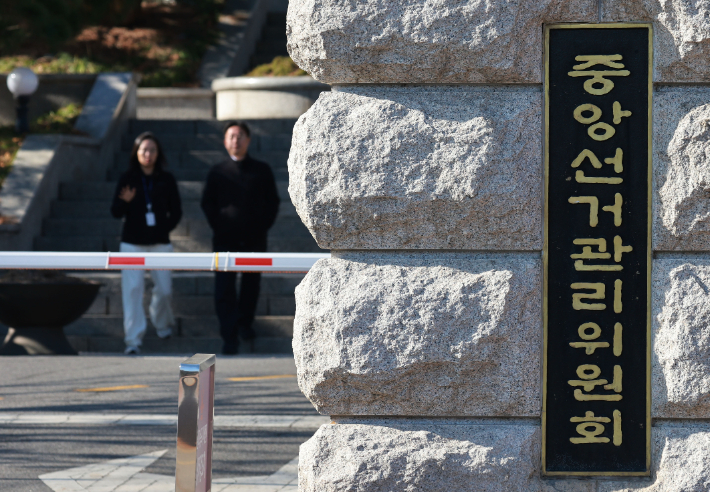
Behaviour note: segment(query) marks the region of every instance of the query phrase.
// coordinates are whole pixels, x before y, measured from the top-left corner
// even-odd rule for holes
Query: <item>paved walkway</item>
[[[0,412],[0,425],[60,425],[64,424],[68,426],[81,425],[162,425],[175,426],[177,422],[177,415],[163,414],[108,414],[76,413],[24,413]],[[308,429],[317,430],[321,425],[326,424],[331,420],[327,417],[321,416],[276,415],[238,415],[236,416],[215,416],[214,423],[214,428],[240,429]]]
[[[179,363],[191,354],[180,356],[146,356],[12,357],[2,358],[3,378],[0,387],[0,489],[18,492],[174,492],[175,440]],[[293,358],[280,356],[217,357],[215,391],[215,423],[213,453],[213,492],[297,492],[298,449],[329,417],[319,416],[298,389]]]
[[[99,492],[175,492],[175,479],[171,476],[142,472],[168,450],[162,450],[151,453],[84,466],[42,475],[38,477],[55,492]],[[211,491],[216,492],[298,492],[298,459],[297,457],[271,475],[265,476],[222,478],[213,480]]]

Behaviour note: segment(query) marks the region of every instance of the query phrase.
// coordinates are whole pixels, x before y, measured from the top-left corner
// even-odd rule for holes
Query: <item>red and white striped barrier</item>
[[[75,270],[122,270],[126,269],[143,270],[212,271],[306,273],[320,259],[329,258],[331,254],[309,253],[240,253],[226,252],[204,253],[122,253],[118,252],[98,253],[68,252],[0,252],[0,269],[52,269]]]

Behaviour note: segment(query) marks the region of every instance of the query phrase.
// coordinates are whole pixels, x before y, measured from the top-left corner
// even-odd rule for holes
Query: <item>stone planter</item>
[[[53,283],[0,283],[0,322],[11,327],[0,350],[0,355],[73,355],[77,354],[64,335],[63,327],[79,318],[90,307],[97,295],[100,284],[92,282],[63,282],[61,280]]]
[[[316,81],[308,75],[285,77],[233,77],[217,79],[212,82],[212,89],[216,95],[216,114],[218,120],[243,119],[297,118],[308,110],[318,97],[321,92],[331,90],[329,85]]]

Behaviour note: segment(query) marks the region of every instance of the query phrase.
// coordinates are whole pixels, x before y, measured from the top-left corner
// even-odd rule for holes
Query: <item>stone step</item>
[[[206,180],[208,173],[208,168],[202,169],[179,169],[171,168],[170,171],[178,182],[183,181],[183,182],[188,181],[203,182]],[[110,182],[114,182],[119,180],[125,169],[115,169],[108,170],[106,179]]]
[[[269,237],[268,242],[268,252],[277,252],[281,253],[294,252],[305,252],[321,253],[328,251],[320,249],[315,241],[312,237],[306,238],[291,238],[277,237],[275,238]],[[182,237],[171,237],[171,242],[177,252],[211,252],[212,248],[211,239],[204,238]]]
[[[65,335],[70,336],[114,337],[122,340],[124,336],[123,319],[121,315],[86,315],[78,320],[64,327]],[[219,338],[219,324],[216,315],[209,315],[183,316],[176,316],[176,325],[173,338]],[[252,327],[258,337],[292,338],[294,315],[288,316],[256,316]],[[155,331],[149,324],[146,335],[156,336]]]
[[[212,296],[214,292],[214,272],[174,272],[172,277],[173,291],[175,296]],[[271,296],[292,296],[296,287],[302,280],[305,274],[289,274],[263,273],[261,280],[260,295]],[[121,273],[116,271],[102,272],[82,272],[69,273],[73,276],[99,282],[101,286],[98,296],[120,294]],[[149,273],[145,273],[146,288],[153,286]]]
[[[139,134],[146,131],[151,131],[160,138],[164,135],[183,135],[218,134],[221,138],[226,121],[214,120],[164,120],[134,119],[129,122],[128,134],[132,140]],[[268,135],[291,134],[297,119],[292,118],[278,119],[244,120],[248,125],[253,136]]]
[[[107,236],[101,237],[91,236],[56,237],[39,236],[34,239],[34,251],[90,251],[94,252],[113,251],[119,251],[119,236]],[[320,249],[313,238],[269,237],[268,246],[268,252],[324,252],[325,250]],[[211,237],[197,238],[171,235],[171,242],[176,252],[212,252]]]
[[[51,203],[50,218],[75,218],[79,219],[98,218],[111,218],[110,210],[111,200],[80,200],[76,201],[62,200],[55,200]],[[183,212],[183,218],[200,219],[204,219],[204,215],[200,207],[198,200],[185,200],[183,196],[182,204]],[[283,198],[279,208],[279,214],[277,220],[279,220],[283,217],[298,217],[293,203]]]
[[[198,151],[176,152],[166,152],[166,157],[168,164],[168,170],[172,172],[179,169],[208,169],[213,165],[221,162],[228,158],[226,151],[221,150],[219,151]],[[274,172],[282,170],[287,172],[288,151],[280,150],[275,151],[253,152],[251,154],[253,158],[266,162],[271,167]],[[128,165],[130,156],[130,152],[126,151],[115,152],[114,161],[114,166],[110,169],[122,172],[128,169]]]
[[[208,169],[177,169],[171,168],[170,171],[177,181],[205,181],[208,174]],[[107,179],[112,182],[119,180],[125,169],[112,169],[107,172]]]
[[[59,199],[69,201],[91,200],[94,201],[112,197],[116,187],[117,186],[115,182],[74,181],[61,183],[59,190]],[[178,181],[179,192],[182,200],[200,200],[204,185],[204,181]],[[282,201],[287,201],[289,198],[287,182],[280,181],[276,183],[278,193]]]
[[[224,151],[223,138],[221,134],[214,133],[208,134],[184,135],[170,133],[157,136],[165,153],[192,150],[203,150]],[[291,134],[274,134],[270,135],[254,135],[249,146],[251,152],[272,151],[289,151],[291,144]],[[121,150],[129,152],[132,150],[135,137],[129,134],[122,136],[122,141]]]
[[[220,354],[222,349],[222,339],[215,337],[172,337],[166,341],[156,337],[146,336],[143,341],[142,354],[161,353],[183,354],[206,353]],[[112,337],[80,336],[66,336],[69,342],[78,352],[111,353],[122,353],[125,348],[122,338]],[[291,338],[275,337],[259,337],[254,340],[252,352],[246,344],[241,344],[239,348],[239,354],[255,353],[260,354],[293,354]]]
[[[262,39],[284,39],[284,45],[287,39],[286,32],[286,24],[284,21],[283,25],[274,23],[268,24],[263,28],[262,33]]]
[[[123,224],[121,220],[110,218],[50,218],[43,221],[42,236],[51,237],[65,237],[80,236],[84,237],[99,236],[120,236]],[[269,231],[269,237],[274,238],[280,237],[311,238],[310,232],[297,217],[280,217]],[[186,236],[211,238],[212,230],[204,218],[183,218],[172,233],[175,237]]]
[[[171,134],[169,135],[164,135],[160,140],[161,145],[164,152],[169,152],[193,150],[206,150],[219,151],[224,149],[221,135],[215,134],[187,135],[179,135]],[[123,135],[121,145],[121,150],[126,151],[131,151],[134,139],[127,135]]]
[[[267,19],[265,25],[270,26],[283,26],[285,29],[287,15],[285,12],[269,12],[267,15]]]
[[[257,44],[254,53],[259,54],[272,55],[272,58],[276,56],[288,56],[288,52],[286,44],[286,36],[276,39],[262,39]]]
[[[202,316],[207,315],[211,316],[215,314],[214,298],[210,295],[195,296],[173,295],[173,309],[175,316]],[[255,315],[264,316],[295,316],[295,299],[292,292],[290,296],[260,295]],[[121,288],[116,291],[106,291],[99,294],[90,308],[86,311],[85,315],[116,316],[123,316]],[[146,288],[144,299],[144,306],[146,310],[150,302],[150,289]]]
[[[206,181],[209,170],[206,166],[204,169],[170,169],[171,172],[177,181]],[[112,169],[107,172],[107,179],[110,181],[118,181],[125,169]],[[274,172],[275,179],[280,180],[288,180],[288,173],[286,169],[280,169],[279,172]]]

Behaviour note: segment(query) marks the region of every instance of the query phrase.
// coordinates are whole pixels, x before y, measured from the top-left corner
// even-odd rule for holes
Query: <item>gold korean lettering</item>
[[[622,302],[622,279],[616,279],[614,285],[614,312],[618,314],[622,312],[623,307]]]
[[[587,131],[589,136],[596,141],[604,141],[614,136],[616,131],[614,127],[606,123],[597,121],[602,117],[602,111],[597,105],[586,103],[578,106],[574,109],[573,114],[575,120],[584,125],[590,125]],[[616,101],[612,104],[612,110],[613,116],[612,121],[616,125],[621,123],[622,118],[631,116],[633,112],[626,110],[622,110],[620,102]],[[584,116],[587,112],[591,112],[591,116]]]
[[[620,365],[615,365],[613,371],[613,380],[611,384],[605,384],[603,389],[612,390],[618,393],[622,393],[622,380],[623,372]]]
[[[583,252],[570,255],[571,259],[576,259],[575,264],[575,270],[580,271],[618,271],[623,270],[623,265],[593,265],[585,264],[583,260],[602,259],[610,259],[612,254],[607,252],[606,244],[606,240],[602,238],[595,239],[593,238],[580,238],[572,240],[574,245],[583,245]],[[614,261],[619,263],[623,253],[631,252],[634,249],[630,246],[623,246],[621,236],[615,236],[614,241]],[[592,252],[592,246],[597,246],[598,253]]]
[[[622,216],[621,216],[623,201],[622,195],[619,193],[615,193],[615,201],[614,205],[611,205],[602,207],[602,210],[609,212],[614,214],[614,225],[618,227],[622,224]]]
[[[611,439],[603,437],[597,437],[605,431],[604,423],[610,423],[611,419],[604,417],[596,417],[592,411],[585,412],[585,417],[572,417],[569,421],[573,423],[582,422],[582,423],[576,426],[576,432],[585,437],[575,437],[569,439],[574,444],[599,443],[608,443]]]
[[[614,410],[613,413],[614,422],[613,427],[613,443],[615,446],[619,446],[623,443],[623,438],[621,425],[622,421],[621,416],[621,412],[618,410]]]
[[[598,223],[598,199],[593,196],[581,196],[579,197],[570,197],[568,200],[569,203],[575,204],[582,203],[586,203],[590,205],[590,218],[589,222],[591,227],[596,227]]]
[[[629,246],[623,246],[621,237],[617,235],[614,239],[614,258],[615,262],[620,262],[622,257],[622,253],[628,253],[633,251],[633,247]]]
[[[585,177],[583,170],[578,170],[575,176],[575,180],[580,183],[618,184],[623,182],[623,178],[593,177]],[[594,168],[598,169],[602,169],[602,164],[593,152],[588,149],[584,149],[572,163],[571,167],[575,168],[579,167],[584,160],[588,159]],[[605,163],[614,165],[614,169],[617,174],[623,170],[623,166],[621,163],[621,157],[618,156],[622,149],[617,149],[617,154],[612,158],[606,158]],[[619,164],[617,166],[617,156]]]
[[[570,77],[592,77],[584,82],[583,86],[585,91],[593,95],[603,95],[609,93],[614,87],[614,82],[606,77],[621,76],[629,76],[630,72],[624,69],[624,64],[618,62],[623,59],[622,55],[580,55],[575,57],[575,61],[584,62],[573,66],[573,71],[567,72]],[[601,65],[617,70],[587,70],[597,65]]]
[[[623,329],[622,324],[617,322],[614,327],[613,347],[613,351],[614,355],[618,357],[622,354],[623,347],[622,342],[622,337]]]
[[[617,148],[614,158],[605,158],[604,162],[607,164],[610,164],[614,166],[614,170],[617,174],[623,172],[623,151],[621,148]]]
[[[605,299],[605,283],[591,283],[579,282],[571,284],[571,288],[575,290],[593,290],[595,293],[572,293],[573,301],[572,305],[574,310],[605,310],[607,305],[599,303],[585,303],[581,301],[584,299]],[[614,298],[613,302],[614,312],[618,314],[622,312],[623,308],[622,299],[622,285],[623,283],[621,279],[616,279],[614,283]]]
[[[613,104],[613,123],[617,125],[621,123],[621,117],[630,117],[633,113],[630,111],[625,111],[621,109],[621,105],[617,100]]]
[[[585,303],[581,301],[584,299],[605,299],[605,283],[572,283],[571,288],[576,290],[581,289],[590,290],[594,290],[594,293],[573,293],[573,301],[572,305],[574,310],[605,310],[607,305],[599,303]]]
[[[596,417],[592,411],[586,411],[584,417],[572,417],[569,422],[576,423],[580,423],[576,428],[577,433],[584,437],[573,437],[569,440],[574,444],[601,443],[609,443],[610,439],[603,437],[599,437],[605,430],[604,424],[610,423],[611,419],[604,417]],[[621,426],[621,412],[618,410],[613,410],[613,445],[619,446],[623,443],[623,438]]]
[[[579,337],[587,341],[583,342],[572,342],[568,344],[574,348],[584,348],[586,355],[592,355],[597,348],[609,348],[609,342],[595,342],[589,341],[598,339],[601,334],[601,328],[595,323],[589,322],[581,325],[578,329],[578,333]],[[589,328],[593,332],[588,333]]]
[[[598,141],[605,141],[613,137],[616,131],[612,126],[606,123],[601,122],[591,125],[588,129],[588,134],[593,140]],[[604,133],[596,133],[599,129]]]
[[[596,349],[609,348],[610,344],[606,342],[593,341],[599,339],[602,331],[598,324],[591,322],[587,322],[579,326],[578,330],[578,334],[581,339],[586,341],[580,342],[570,342],[569,345],[573,348],[584,348],[586,355],[590,355],[594,354]],[[613,350],[613,354],[617,357],[621,355],[623,350],[622,339],[623,327],[618,321],[614,326],[613,343],[612,341]]]
[[[599,205],[598,198],[593,196],[572,196],[574,197],[569,197],[568,202],[573,204],[586,203],[590,205],[590,227],[596,227],[598,223],[598,213]],[[622,222],[622,216],[621,216],[623,201],[622,195],[616,192],[614,205],[611,205],[602,207],[603,211],[609,212],[614,214],[614,225],[618,227]]]
[[[598,386],[602,386],[608,390],[612,390],[619,394],[622,390],[622,382],[623,372],[620,366],[616,365],[614,366],[612,383],[609,383],[607,379],[595,379],[601,374],[601,370],[597,365],[589,364],[579,365],[576,372],[580,380],[568,380],[569,386],[580,386],[585,390],[575,389],[574,394],[575,399],[579,401],[594,401],[598,400],[607,401],[618,401],[622,399],[620,394],[613,395],[588,394]]]
[[[602,110],[598,106],[591,104],[582,104],[573,110],[573,115],[576,121],[584,125],[595,123],[588,128],[588,135],[593,139],[599,141],[607,140],[613,136],[616,130],[609,124],[601,122],[597,122],[600,118],[602,114]],[[590,116],[584,116],[584,113],[591,111],[592,115]],[[604,133],[597,133],[597,130],[602,130]]]
[[[590,265],[584,264],[584,259],[611,259],[611,254],[606,251],[606,240],[602,238],[596,239],[577,239],[573,240],[573,244],[578,245],[584,245],[583,252],[570,255],[572,259],[577,259],[575,262],[575,270],[580,271],[618,271],[624,268],[620,265]],[[591,246],[596,246],[599,252],[597,253],[592,252]]]
[[[599,120],[602,115],[602,110],[598,106],[591,104],[582,104],[577,107],[573,112],[573,116],[579,123],[587,125],[595,122]],[[584,117],[582,113],[589,112],[587,111],[592,111],[592,115],[588,117]]]

